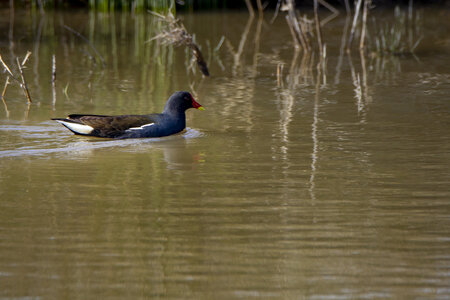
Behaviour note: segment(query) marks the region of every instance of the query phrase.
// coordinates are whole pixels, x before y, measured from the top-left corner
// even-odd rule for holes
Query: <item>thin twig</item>
[[[4,61],[0,53],[0,60],[3,66],[9,75],[10,76],[18,81],[17,77],[16,79],[15,77],[8,66],[7,65]]]
[[[341,69],[342,64],[344,55],[346,43],[346,39],[349,25],[350,25],[350,16],[348,13],[346,16],[345,23],[341,39],[341,43],[338,61],[336,66],[335,85],[339,84],[340,79]]]
[[[225,36],[222,36],[221,39],[218,44],[214,49],[215,52],[219,51],[222,45],[225,40]]]
[[[250,16],[254,17],[255,14],[254,9],[252,5],[250,0],[245,0],[246,5],[248,9]]]
[[[42,15],[46,14],[45,13],[43,6],[42,0],[37,0],[41,16]]]
[[[9,3],[10,14],[9,19],[9,30],[8,34],[9,40],[9,46],[12,53],[14,46],[14,19],[15,13],[14,4],[14,0],[10,0]]]
[[[2,96],[1,96],[3,101],[5,102],[4,98],[6,93],[7,87],[9,84],[9,80],[10,76],[7,76],[4,87],[2,94]]]
[[[83,40],[92,48],[95,53],[99,58],[104,66],[106,65],[104,58],[101,55],[90,41],[80,33],[70,27],[66,25],[63,26],[63,27],[72,33],[79,37]]]
[[[63,92],[65,96],[68,100],[70,100],[68,92],[69,84],[68,82],[67,84],[63,90]]]
[[[328,16],[325,18],[320,20],[320,24],[322,28],[323,27],[328,23],[334,19],[339,15],[339,12],[335,13],[333,13]]]
[[[278,15],[278,14],[280,10],[282,0],[278,0],[277,3],[274,14],[270,22],[272,25],[273,23]]]
[[[193,54],[196,59],[197,64],[202,73],[206,76],[208,76],[210,75],[208,70],[207,63],[206,63],[200,50],[196,44],[192,42],[193,43],[188,44],[187,46],[192,50]]]
[[[27,119],[28,121],[30,109],[31,107],[31,103],[28,103],[27,106],[27,111],[26,109],[24,117],[26,121]]]
[[[0,54],[0,60],[4,68],[8,74],[8,75],[2,94],[2,98],[4,102],[4,95],[6,94],[6,90],[9,83],[10,83],[9,79],[11,78],[18,82],[24,91],[27,98],[28,103],[32,102],[31,98],[25,79],[23,72],[23,68],[25,64],[28,60],[32,52],[28,51],[21,64],[18,57],[16,57],[16,62],[19,70],[19,74],[21,78],[21,82],[16,76],[15,77],[11,70],[4,61]]]
[[[256,3],[257,1],[258,12],[261,17],[263,14],[264,7],[263,6],[261,2],[261,0],[257,0]]]
[[[367,104],[371,102],[371,97],[369,93],[369,87],[367,83],[367,74],[365,54],[361,49],[360,53],[362,72],[362,80],[363,96],[364,104]]]
[[[371,1],[372,0],[364,0],[364,6],[362,24],[362,29],[360,41],[360,49],[363,49],[364,47],[365,40],[366,34],[367,17],[368,11]]]
[[[54,54],[52,57],[52,89],[53,103],[53,107],[55,106],[56,102],[56,57]]]
[[[290,20],[290,22],[299,39],[302,46],[305,51],[309,51],[310,47],[307,41],[307,39],[303,32],[302,27],[299,23],[295,9],[295,2],[292,0],[288,0],[288,13]]]
[[[284,64],[282,63],[278,63],[277,68],[277,86],[279,87],[283,87],[283,83],[282,76],[283,68]]]
[[[23,68],[24,64],[25,65],[29,58],[32,53],[33,52],[27,51],[27,53],[23,60],[21,64]]]
[[[357,22],[359,15],[360,8],[361,6],[362,0],[356,0],[359,2],[357,2],[354,16],[352,25],[348,42],[347,47],[347,51],[351,51],[350,50],[353,39],[354,34]]]
[[[345,0],[344,3],[345,1],[345,6],[347,15],[348,17],[351,13],[351,10],[349,2],[349,0]]]
[[[299,50],[300,49],[302,48],[298,37],[295,32],[295,30],[289,16],[287,14],[286,17],[285,17],[293,39],[295,48]]]
[[[318,0],[314,0],[314,14],[316,27],[318,44],[320,53],[320,57],[323,57],[323,53],[322,36],[321,31],[319,18],[318,13]]]
[[[6,113],[6,117],[9,118],[10,112],[9,112],[5,97],[3,96],[5,96],[7,87],[9,83],[9,76],[7,76],[7,77],[4,88],[2,94],[1,99],[2,97],[2,102],[3,102]]]
[[[302,33],[306,42],[306,43],[308,50],[311,50],[311,43],[309,37],[308,32],[310,32],[314,29],[312,27],[314,21],[310,20],[309,21],[305,14],[300,20],[301,20],[300,24],[302,28]]]
[[[253,76],[255,76],[256,78],[258,64],[258,60],[260,52],[260,39],[262,27],[263,19],[263,15],[261,14],[263,13],[259,14],[258,19],[256,26],[254,43],[255,47],[253,53],[253,66],[252,70]]]
[[[22,80],[22,84],[21,85],[26,95],[28,103],[32,103],[31,97],[27,86],[25,78],[23,72],[22,66],[19,61],[18,57],[16,57],[16,62],[19,70],[20,76]]]
[[[332,12],[330,13],[332,14],[325,18],[320,21],[320,26],[322,27],[329,22],[335,18],[340,14],[340,11],[324,0],[318,0],[319,3],[326,8]]]
[[[324,0],[318,0],[319,3],[323,6],[330,10],[333,14],[339,13],[339,10],[334,7],[330,4]]]
[[[241,64],[241,61],[240,63],[242,52],[243,54],[244,47],[247,41],[247,37],[250,31],[253,22],[254,16],[250,15],[250,16],[247,21],[246,25],[243,32],[242,33],[239,45],[237,51],[235,51],[235,50],[229,39],[226,39],[226,45],[230,52],[233,58],[233,66],[232,71],[235,75],[238,68]]]
[[[327,83],[326,71],[327,65],[327,57],[326,44],[324,44],[323,47],[322,56],[320,62],[322,69],[323,81],[323,85],[326,85]]]
[[[52,57],[52,83],[54,83],[56,79],[56,57],[54,54]]]

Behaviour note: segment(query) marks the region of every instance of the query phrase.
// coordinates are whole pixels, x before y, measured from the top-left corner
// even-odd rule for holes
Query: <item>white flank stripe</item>
[[[58,122],[64,125],[70,129],[71,130],[80,134],[90,134],[94,129],[94,128],[88,125],[81,124],[63,121],[61,120],[55,120]]]
[[[127,131],[137,130],[141,130],[145,128],[146,127],[152,126],[155,124],[153,123],[148,123],[150,124],[145,124],[139,127],[132,127],[126,130]]]

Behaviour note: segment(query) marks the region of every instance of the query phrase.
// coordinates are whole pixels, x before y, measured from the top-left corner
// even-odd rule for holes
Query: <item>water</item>
[[[324,40],[328,42],[326,72],[316,69],[317,59],[295,54],[283,16],[270,25],[270,13],[262,23],[239,12],[210,12],[184,16],[185,27],[196,34],[197,40],[203,47],[212,76],[203,80],[198,70],[186,71],[186,50],[144,42],[154,36],[162,25],[150,15],[106,14],[48,12],[44,17],[16,9],[12,31],[9,10],[0,11],[0,53],[9,64],[14,54],[23,57],[28,49],[33,52],[26,74],[34,103],[29,106],[17,85],[8,87],[5,106],[0,112],[0,297],[9,299],[122,298],[227,299],[239,298],[304,299],[390,298],[395,299],[446,299],[450,296],[449,171],[449,93],[450,89],[448,23],[445,11],[429,7],[420,9],[424,38],[413,56],[361,57],[355,50],[350,57],[340,51],[342,30],[346,19],[340,16],[324,27]],[[163,138],[118,141],[75,136],[51,119],[71,113],[121,114],[162,111],[166,98],[175,90],[193,90],[206,111],[188,110],[188,129],[184,134]],[[64,23],[87,37],[106,61],[103,67],[89,45],[63,28]],[[53,98],[51,71],[53,53],[56,57],[57,81]],[[216,46],[223,34],[227,39],[218,53],[207,50]],[[391,10],[376,13],[390,21]]]

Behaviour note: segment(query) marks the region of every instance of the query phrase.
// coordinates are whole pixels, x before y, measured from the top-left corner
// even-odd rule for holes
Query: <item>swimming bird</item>
[[[114,116],[102,115],[80,114],[71,114],[66,118],[55,118],[51,119],[60,123],[77,135],[92,136],[106,138],[138,138],[161,137],[178,133],[184,130],[186,126],[186,120],[185,111],[190,108],[195,108],[200,110],[204,110],[203,106],[196,102],[189,92],[181,91],[177,91],[169,97],[162,113],[158,114],[134,115],[118,115]]]

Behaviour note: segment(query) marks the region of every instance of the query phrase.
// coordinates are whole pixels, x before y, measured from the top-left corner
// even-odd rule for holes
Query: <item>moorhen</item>
[[[66,118],[55,118],[51,119],[60,123],[77,135],[81,135],[108,138],[137,138],[160,137],[166,136],[178,133],[184,130],[186,126],[186,122],[185,111],[190,108],[195,108],[201,110],[205,109],[198,103],[197,103],[189,92],[179,91],[171,95],[166,104],[162,113],[160,114],[134,115],[118,115],[118,116],[71,114]]]

